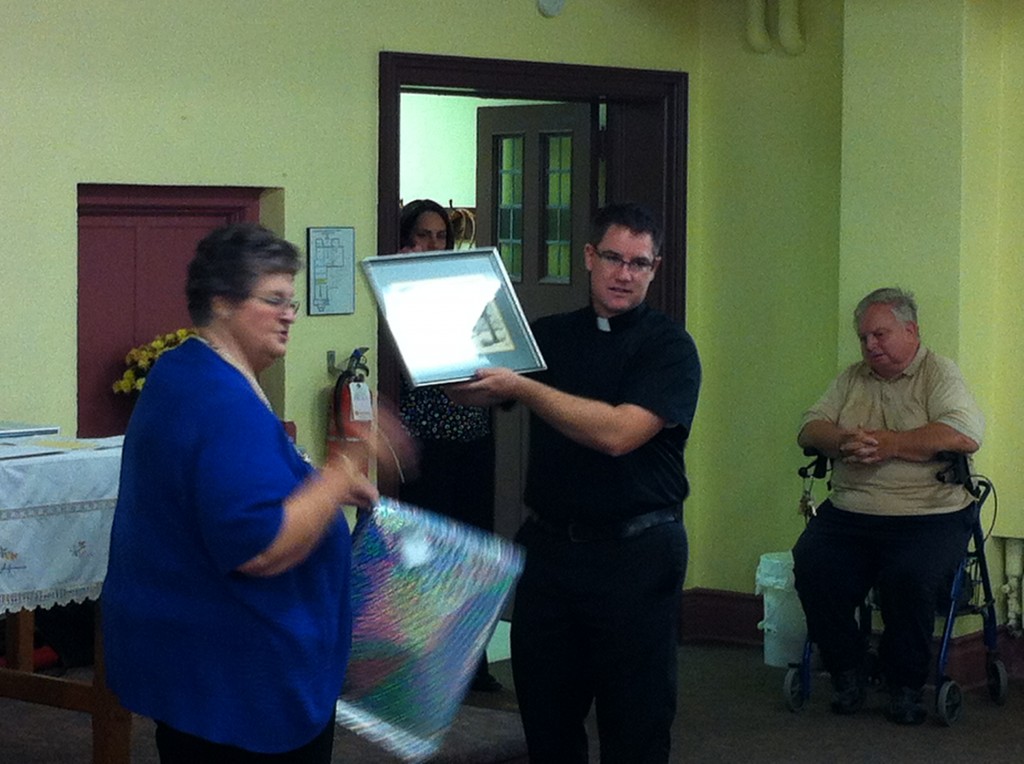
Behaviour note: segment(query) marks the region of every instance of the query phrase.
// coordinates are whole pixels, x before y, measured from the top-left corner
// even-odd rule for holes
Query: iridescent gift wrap
[[[456,714],[509,595],[523,567],[523,553],[517,546],[502,538],[427,511],[384,498],[371,514],[358,522],[353,539],[352,599],[354,616],[353,641],[345,688],[337,705],[338,723],[376,742],[408,761],[423,761],[437,751]]]

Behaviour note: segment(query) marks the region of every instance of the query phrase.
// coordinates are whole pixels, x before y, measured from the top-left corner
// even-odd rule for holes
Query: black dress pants
[[[602,764],[663,764],[669,761],[671,725],[676,712],[678,616],[687,555],[686,535],[681,520],[653,527],[632,538],[581,542],[557,537],[529,520],[516,538],[526,549],[525,569],[517,586],[511,633],[512,670],[531,764],[576,764],[588,761],[588,744],[584,723],[591,706],[595,706]]]
[[[866,646],[854,614],[872,587],[876,588],[884,629],[879,648],[882,670],[891,686],[919,689],[927,682],[937,605],[947,599],[955,570],[965,553],[977,510],[973,504],[960,511],[934,515],[908,516],[881,516],[843,511],[826,501],[811,519],[793,550],[795,583],[806,616],[809,636],[819,649],[825,668],[833,675],[862,665]]]

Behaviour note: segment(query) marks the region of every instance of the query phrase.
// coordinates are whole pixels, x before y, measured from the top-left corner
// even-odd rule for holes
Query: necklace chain
[[[194,336],[205,344],[226,362],[237,370],[247,380],[254,392],[272,414],[274,412],[269,400],[254,375],[231,354],[208,339],[199,335]],[[310,457],[293,441],[292,446],[301,459],[308,464],[312,464]]]
[[[209,347],[226,362],[242,374],[249,384],[259,399],[266,405],[268,409],[273,410],[268,398],[251,371],[235,358],[232,354],[209,339],[201,336],[196,335],[199,340],[203,342]]]

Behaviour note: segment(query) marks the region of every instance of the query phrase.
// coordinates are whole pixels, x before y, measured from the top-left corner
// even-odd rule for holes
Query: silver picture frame
[[[471,379],[479,368],[504,366],[522,374],[543,370],[546,366],[500,256],[494,247],[484,247],[465,250],[405,253],[365,258],[361,265],[397,349],[410,384],[414,387],[451,383]]]

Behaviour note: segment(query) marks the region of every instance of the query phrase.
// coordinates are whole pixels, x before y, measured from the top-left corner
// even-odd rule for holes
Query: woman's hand
[[[373,508],[379,501],[379,491],[358,466],[363,462],[359,448],[376,460],[378,474],[407,474],[417,468],[417,452],[414,442],[388,404],[378,404],[375,424],[365,442],[352,444],[333,454],[323,468],[300,485],[284,502],[284,521],[278,534],[269,547],[237,569],[243,573],[256,576],[274,575],[301,563],[310,554],[334,522],[342,505],[351,505],[365,509]]]
[[[380,498],[376,488],[370,480],[357,468],[355,463],[343,452],[332,456],[325,466],[321,469],[321,477],[330,494],[334,499],[335,504],[353,505],[359,507],[373,507]]]
[[[393,481],[400,481],[418,472],[419,451],[417,444],[405,428],[393,407],[386,399],[378,399],[375,423],[366,442],[370,454],[376,461],[378,479],[382,476]]]

